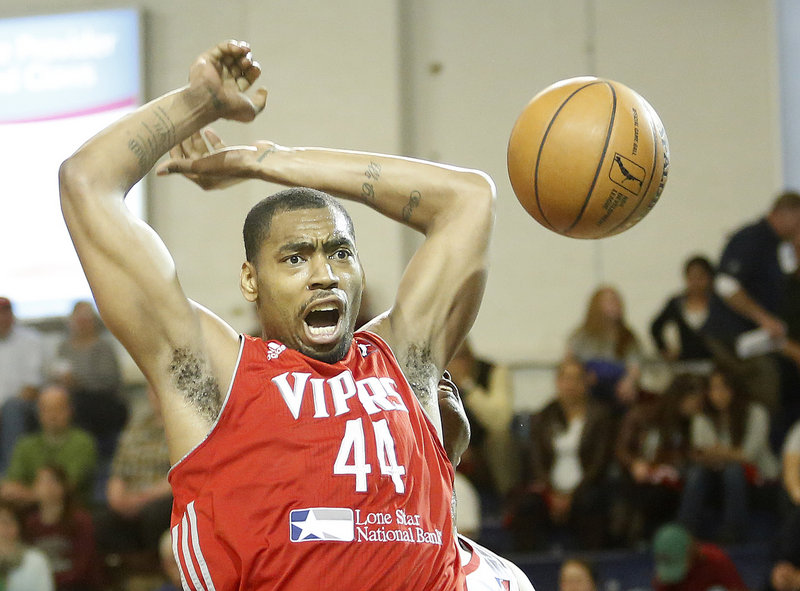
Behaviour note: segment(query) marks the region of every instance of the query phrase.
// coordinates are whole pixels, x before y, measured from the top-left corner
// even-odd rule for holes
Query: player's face
[[[269,234],[260,250],[255,271],[256,302],[264,336],[275,339],[313,358],[332,363],[342,359],[350,347],[356,318],[360,305],[364,276],[356,251],[354,239],[346,219],[340,212],[326,208],[317,208],[280,212],[273,217]]]

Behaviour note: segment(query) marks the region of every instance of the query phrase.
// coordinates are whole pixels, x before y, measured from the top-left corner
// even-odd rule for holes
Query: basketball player
[[[460,555],[466,577],[467,591],[534,591],[533,586],[523,571],[513,563],[460,534],[457,536]],[[444,446],[448,456],[454,467],[459,464],[461,456],[468,446],[470,437],[470,428],[459,392],[446,371],[444,377],[440,380],[438,390],[440,413],[442,421]]]
[[[190,69],[188,84],[147,104],[92,138],[61,166],[60,177],[62,212],[104,321],[125,346],[159,394],[173,465],[170,475],[174,496],[172,538],[185,589],[309,589],[456,590],[464,585],[451,518],[452,469],[441,444],[437,389],[439,375],[473,323],[484,288],[489,237],[493,223],[494,187],[483,173],[398,157],[318,149],[286,149],[267,143],[210,156],[214,165],[222,164],[222,176],[253,176],[295,187],[311,187],[369,205],[376,211],[426,234],[405,272],[392,309],[369,324],[369,332],[353,333],[364,281],[349,215],[335,199],[315,189],[293,188],[263,200],[249,212],[244,227],[246,257],[239,282],[244,298],[256,306],[264,339],[237,335],[227,323],[183,294],[172,258],[155,232],[127,212],[123,197],[163,154],[218,118],[251,121],[265,107],[266,90],[248,91],[261,72],[246,43],[223,42],[198,57]]]

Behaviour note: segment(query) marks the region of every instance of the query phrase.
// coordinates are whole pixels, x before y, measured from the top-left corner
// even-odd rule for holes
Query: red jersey
[[[653,588],[657,591],[709,591],[713,589],[720,591],[745,591],[747,587],[739,574],[735,565],[727,554],[718,546],[708,543],[700,543],[697,556],[690,567],[684,580],[678,583],[670,584],[663,583],[656,579],[653,583]]]
[[[243,337],[236,371],[219,417],[207,438],[169,471],[174,497],[172,520],[173,549],[188,591],[345,589],[349,590],[462,590],[463,584],[451,514],[453,471],[432,424],[427,419],[388,346],[373,333],[358,332],[346,357],[334,365],[314,360],[277,342]]]

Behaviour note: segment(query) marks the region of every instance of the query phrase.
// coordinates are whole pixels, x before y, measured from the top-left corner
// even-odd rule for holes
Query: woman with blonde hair
[[[593,396],[610,404],[617,411],[621,411],[637,400],[639,391],[641,351],[640,341],[628,325],[625,317],[622,296],[616,288],[609,285],[602,285],[595,290],[589,300],[583,323],[573,332],[568,341],[567,354],[581,361],[594,377]]]

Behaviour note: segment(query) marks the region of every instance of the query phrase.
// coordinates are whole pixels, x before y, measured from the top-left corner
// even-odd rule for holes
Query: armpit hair
[[[196,353],[187,348],[178,348],[173,351],[172,358],[169,369],[174,385],[183,395],[185,399],[198,413],[202,417],[210,421],[215,421],[220,412],[222,400],[219,386],[211,371],[208,361]]]
[[[413,343],[407,348],[404,363],[404,373],[414,393],[423,407],[428,408],[436,401],[436,391],[432,386],[438,383],[437,369],[433,362],[431,350],[429,345],[421,346]]]

